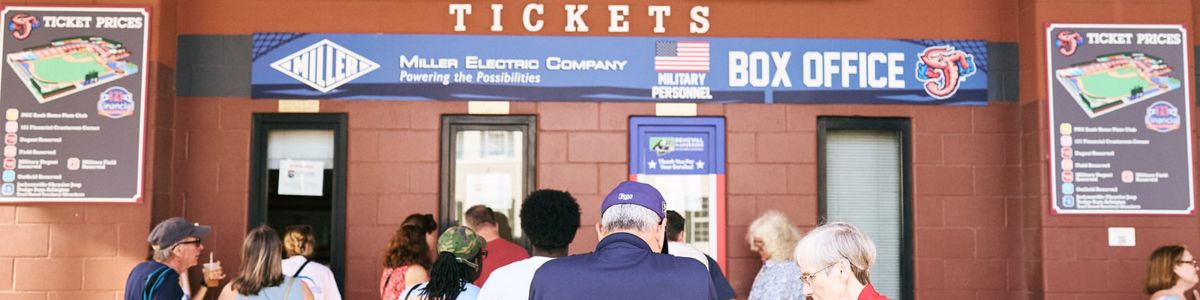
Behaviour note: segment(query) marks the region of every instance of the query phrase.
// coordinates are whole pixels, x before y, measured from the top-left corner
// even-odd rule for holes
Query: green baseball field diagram
[[[44,103],[121,78],[138,73],[138,65],[124,61],[132,55],[119,42],[100,37],[73,37],[54,41],[50,44],[26,49],[6,55],[6,61],[22,82],[40,103]]]
[[[1091,118],[1118,110],[1123,107],[1155,97],[1180,87],[1182,83],[1177,79],[1169,77],[1172,68],[1164,63],[1161,59],[1141,53],[1118,53],[1101,56],[1092,61],[1057,70],[1055,74],[1060,84],[1067,90],[1080,106]]]

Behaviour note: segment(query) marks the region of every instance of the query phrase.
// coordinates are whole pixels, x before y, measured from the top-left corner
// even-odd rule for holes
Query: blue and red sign
[[[253,41],[252,97],[276,99],[460,100],[551,101],[626,101],[716,103],[841,103],[987,105],[987,42],[976,40],[797,39],[629,37],[574,37],[548,36],[255,33]]]

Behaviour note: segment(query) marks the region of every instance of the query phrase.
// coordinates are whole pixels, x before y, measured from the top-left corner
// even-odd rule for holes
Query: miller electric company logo
[[[39,21],[33,16],[25,14],[15,14],[10,20],[8,26],[8,30],[12,32],[13,37],[19,40],[23,40],[29,37],[33,30],[41,27]]]
[[[917,79],[925,83],[924,88],[928,95],[940,100],[952,97],[958,90],[962,82],[975,73],[977,67],[973,56],[951,46],[950,45],[928,47],[919,55],[915,75]]]
[[[325,39],[277,61],[271,64],[271,67],[321,92],[325,93],[379,68],[379,64],[369,60],[337,44]]]

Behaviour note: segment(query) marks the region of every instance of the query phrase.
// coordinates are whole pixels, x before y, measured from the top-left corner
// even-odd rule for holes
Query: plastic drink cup
[[[206,285],[211,287],[219,285],[220,278],[217,278],[216,272],[222,269],[220,262],[214,262],[213,259],[212,253],[210,253],[210,262],[203,264],[203,271]]]

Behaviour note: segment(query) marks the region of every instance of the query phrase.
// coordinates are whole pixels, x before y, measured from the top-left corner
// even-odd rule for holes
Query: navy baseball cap
[[[632,204],[644,207],[656,213],[661,219],[665,217],[665,200],[659,191],[652,186],[644,183],[629,181],[625,181],[617,185],[603,200],[601,210],[602,215],[609,207],[619,204]]]
[[[173,217],[158,224],[150,233],[147,240],[155,250],[161,249],[173,246],[187,237],[190,236],[199,238],[208,235],[211,229],[211,226],[202,226],[197,223],[191,223],[181,217]]]

